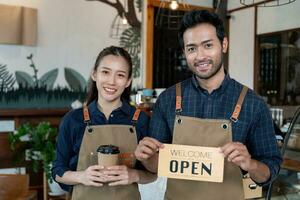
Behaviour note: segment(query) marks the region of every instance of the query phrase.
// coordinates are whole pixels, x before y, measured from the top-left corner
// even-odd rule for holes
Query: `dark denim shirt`
[[[246,96],[237,122],[232,124],[233,137],[233,141],[238,141],[246,145],[252,158],[264,163],[269,167],[271,175],[270,179],[265,184],[275,178],[279,171],[282,160],[281,155],[278,149],[274,133],[272,120],[269,109],[264,101],[254,93],[254,91],[249,89]],[[243,85],[226,75],[220,87],[209,94],[207,90],[201,88],[198,82],[194,76],[182,82],[182,115],[187,116],[206,119],[230,119],[243,86]],[[157,100],[149,126],[149,136],[155,138],[164,143],[171,143],[174,125],[175,113],[176,89],[175,84],[162,93]]]
[[[53,179],[57,175],[61,177],[67,171],[76,171],[78,159],[79,152],[82,140],[86,126],[83,119],[83,108],[80,109],[72,110],[65,115],[60,125],[58,138],[56,146],[56,158],[53,163],[52,173]],[[88,107],[89,111],[91,120],[91,125],[103,125],[110,124],[131,125],[133,121],[131,121],[135,111],[135,108],[131,106],[124,102],[121,107],[113,111],[107,120],[105,116],[97,107],[97,102],[93,100]],[[136,124],[137,136],[138,141],[147,135],[149,119],[149,117],[142,111]],[[73,187],[63,184],[59,184],[64,190],[68,191]],[[142,165],[138,161],[136,168],[143,169]]]

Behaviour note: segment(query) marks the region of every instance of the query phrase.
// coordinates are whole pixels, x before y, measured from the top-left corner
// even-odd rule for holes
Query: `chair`
[[[36,197],[36,191],[35,193],[29,192],[29,175],[13,174],[0,174],[0,200],[26,200],[35,199]]]
[[[287,132],[285,136],[283,145],[281,149],[281,154],[283,158],[283,163],[277,179],[272,182],[269,186],[267,194],[266,199],[270,200],[272,195],[280,195],[285,197],[285,199],[289,199],[286,197],[289,195],[294,195],[291,193],[296,193],[300,191],[297,187],[293,187],[293,184],[300,184],[300,176],[299,178],[300,172],[300,106],[294,115],[290,125]]]

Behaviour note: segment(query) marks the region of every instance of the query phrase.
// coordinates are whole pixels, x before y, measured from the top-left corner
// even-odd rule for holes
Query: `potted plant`
[[[52,163],[55,158],[55,147],[57,132],[57,128],[51,127],[49,122],[40,122],[38,125],[34,126],[28,123],[22,124],[14,133],[10,133],[8,137],[11,148],[13,151],[14,160],[18,162],[27,160],[31,160],[32,168],[34,172],[38,172],[39,170],[43,169],[49,182],[52,183],[53,181],[51,175],[51,167]]]

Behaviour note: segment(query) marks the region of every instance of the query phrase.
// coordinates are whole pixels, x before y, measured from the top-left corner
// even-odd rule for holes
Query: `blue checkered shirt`
[[[244,100],[240,114],[237,122],[232,123],[233,141],[238,141],[246,145],[252,158],[264,163],[269,167],[271,174],[270,179],[264,184],[268,183],[275,178],[279,171],[282,158],[278,149],[275,137],[272,119],[266,103],[251,90],[248,90],[247,94]],[[226,75],[224,80],[219,88],[210,93],[199,86],[198,82],[194,76],[182,82],[181,86],[182,90],[182,114],[180,115],[206,119],[230,119],[243,86],[243,85]],[[155,138],[164,143],[171,143],[173,134],[175,115],[176,89],[175,84],[162,93],[159,97],[155,105],[149,128],[149,136]]]

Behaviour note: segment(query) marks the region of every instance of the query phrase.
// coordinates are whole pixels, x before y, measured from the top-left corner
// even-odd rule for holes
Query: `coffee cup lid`
[[[97,148],[97,152],[105,154],[116,154],[120,153],[119,148],[117,146],[111,145],[102,145]]]

